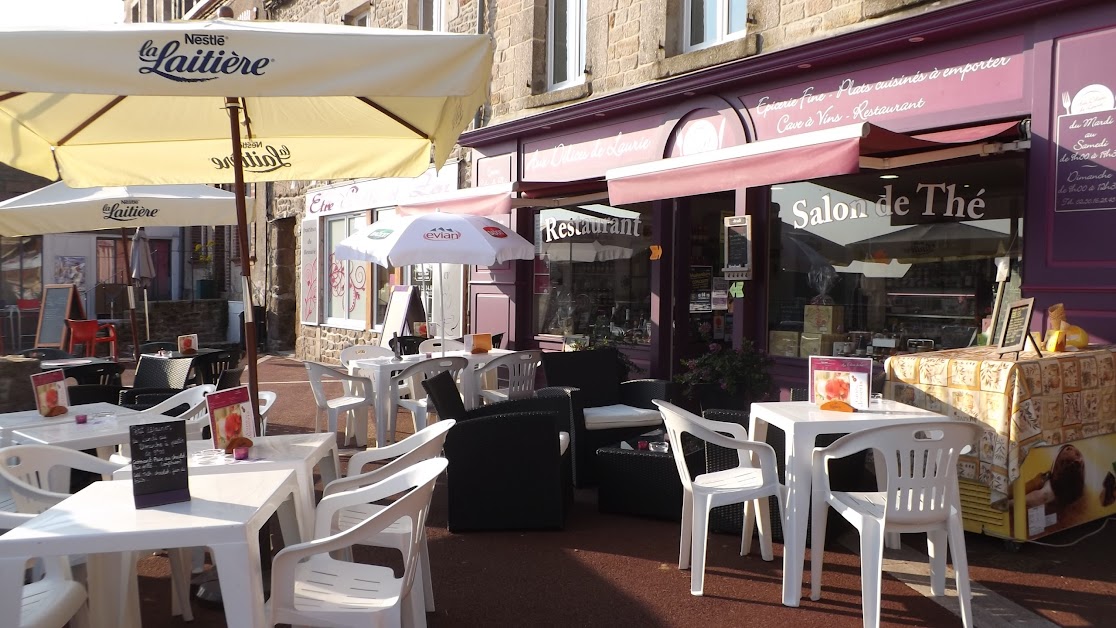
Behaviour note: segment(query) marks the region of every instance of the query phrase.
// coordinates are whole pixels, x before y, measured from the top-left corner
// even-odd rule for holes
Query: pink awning
[[[436,212],[485,216],[510,214],[514,193],[514,183],[504,183],[495,185],[461,189],[441,194],[418,197],[398,206],[396,210],[399,215],[410,215]]]
[[[893,132],[867,123],[862,123],[758,142],[687,156],[613,169],[606,173],[610,203],[618,205],[661,199],[680,197],[856,173],[860,171],[862,156],[899,154],[979,141],[1000,135],[1019,125],[1016,121],[917,136]]]

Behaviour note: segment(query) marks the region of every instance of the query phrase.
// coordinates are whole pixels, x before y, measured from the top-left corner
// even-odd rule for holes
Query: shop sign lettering
[[[1023,37],[1013,37],[897,63],[870,68],[849,74],[832,76],[767,92],[741,96],[740,101],[751,114],[755,125],[757,139],[766,139],[857,123],[904,119],[935,114],[936,126],[950,123],[949,116],[958,116],[957,122],[969,122],[963,118],[966,108],[996,104],[1022,103],[1025,72]]]
[[[980,188],[968,197],[957,193],[957,185],[944,183],[919,183],[916,187],[916,194],[913,199],[905,195],[895,195],[892,185],[885,185],[883,192],[875,202],[865,199],[857,199],[847,203],[841,201],[834,203],[830,194],[823,195],[819,204],[811,207],[809,201],[802,199],[796,201],[791,208],[794,218],[792,225],[796,229],[826,224],[831,222],[867,218],[873,213],[878,217],[905,216],[912,213],[927,217],[946,218],[963,221],[984,219],[986,215],[985,188]]]
[[[545,242],[551,242],[576,236],[595,234],[605,234],[635,236],[640,234],[641,218],[619,218],[586,220],[559,220],[555,218],[546,218],[542,226]]]
[[[595,128],[532,142],[525,145],[522,178],[527,181],[569,181],[600,176],[609,168],[645,162],[662,158],[662,143],[657,141],[661,120],[656,116],[623,122],[603,128]]]

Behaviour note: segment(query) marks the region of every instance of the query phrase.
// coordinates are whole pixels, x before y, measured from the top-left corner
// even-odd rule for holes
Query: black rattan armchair
[[[238,349],[233,351],[223,351],[195,356],[193,366],[195,374],[194,378],[198,384],[212,384],[216,385],[222,373],[226,370],[237,366],[240,360],[240,353]]]
[[[396,336],[389,339],[389,346],[394,351],[397,343],[401,345],[400,353],[403,355],[415,355],[419,353],[419,345],[427,338],[422,336],[409,336]]]
[[[118,404],[120,393],[124,389],[119,385],[83,384],[78,385],[72,385],[67,387],[67,394],[71,405],[91,404],[100,402],[114,404]]]
[[[560,449],[560,427],[568,422],[568,406],[559,399],[523,399],[497,403],[466,411],[455,383],[447,371],[421,382],[431,404],[441,418],[454,418],[458,422],[448,433],[444,448],[448,462],[448,527],[452,531],[515,529],[561,529],[572,501],[572,486],[570,480],[570,456]]]
[[[110,363],[99,363],[71,366],[64,369],[66,377],[75,379],[77,385],[121,385],[121,375],[124,370],[124,365],[116,362]]]
[[[610,347],[588,351],[556,352],[542,353],[542,365],[548,387],[535,391],[539,398],[563,397],[568,405],[567,415],[572,419],[569,428],[573,458],[573,484],[578,487],[596,485],[595,461],[597,449],[646,433],[661,424],[661,417],[652,402],[657,399],[674,402],[676,394],[676,386],[668,380],[646,379],[623,381],[622,366],[618,352],[615,348]],[[600,429],[587,429],[584,409],[626,406],[631,409],[652,411],[641,413],[646,420],[635,420]]]
[[[141,355],[136,367],[133,386],[137,388],[160,388],[181,390],[187,387],[194,357],[171,358],[146,355]]]

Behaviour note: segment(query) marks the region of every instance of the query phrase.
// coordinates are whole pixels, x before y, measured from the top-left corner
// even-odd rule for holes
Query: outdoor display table
[[[673,452],[659,452],[637,449],[638,441],[666,442],[666,434],[655,436],[647,436],[626,441],[633,449],[624,449],[617,445],[599,448],[597,452],[596,466],[599,483],[598,492],[598,508],[599,512],[645,516],[677,521],[681,519],[683,491]],[[685,457],[692,477],[704,473],[704,450],[698,442],[688,442],[685,448]]]
[[[896,356],[888,359],[885,397],[959,419],[981,421],[987,428],[975,453],[960,460],[963,509],[966,529],[1024,541],[1116,513],[1116,364],[1116,346],[1095,346],[1079,351],[1037,354],[1033,351],[1000,355],[996,347],[978,347]]]

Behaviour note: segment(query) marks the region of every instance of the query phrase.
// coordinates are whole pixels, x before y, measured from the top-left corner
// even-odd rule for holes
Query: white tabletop
[[[59,424],[75,424],[75,417],[79,414],[85,414],[91,420],[95,414],[104,412],[113,413],[119,417],[127,415],[137,414],[136,410],[103,402],[98,403],[71,405],[65,414],[54,417],[44,417],[36,410],[30,410],[0,414],[0,444],[6,445],[11,443],[11,432],[16,429],[27,427],[36,427]]]
[[[824,434],[828,428],[833,428],[832,434],[848,430],[848,423],[853,422],[857,424],[855,429],[867,429],[860,423],[884,424],[899,420],[940,420],[944,418],[940,415],[895,401],[883,399],[874,399],[867,410],[860,410],[851,413],[847,412],[821,410],[818,405],[808,401],[776,402],[760,402],[751,404],[751,412],[753,416],[784,429],[792,424],[810,424],[810,428]]]
[[[18,608],[20,589],[14,578],[22,576],[24,563],[29,557],[88,554],[91,622],[93,626],[119,626],[131,613],[120,607],[120,573],[110,571],[132,561],[105,554],[182,547],[207,546],[211,548],[220,574],[228,625],[263,625],[263,592],[259,568],[258,531],[278,509],[286,543],[298,542],[296,513],[279,508],[297,491],[294,474],[286,469],[239,474],[234,483],[219,475],[190,476],[191,500],[144,509],[135,509],[132,482],[96,482],[0,537],[0,575],[6,579],[0,589],[0,608]]]
[[[72,417],[67,421],[55,421],[47,424],[23,426],[10,431],[10,440],[19,443],[36,443],[53,445],[81,450],[102,447],[108,447],[128,443],[130,434],[129,429],[131,425],[182,420],[161,414],[138,411],[129,411],[117,415],[113,418],[99,419],[92,414],[88,415],[87,422],[79,425]]]

